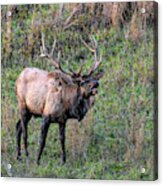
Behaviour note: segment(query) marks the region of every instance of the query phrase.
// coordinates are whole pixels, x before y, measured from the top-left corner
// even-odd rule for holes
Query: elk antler
[[[76,7],[75,6],[72,12],[68,18],[67,18],[63,24],[63,29],[65,30],[72,26],[73,25],[78,22],[77,20],[73,21],[72,20],[73,17],[79,13],[81,9],[81,5],[80,5]]]
[[[98,45],[96,40],[94,36],[90,36],[90,39],[92,47],[90,47],[81,37],[81,42],[83,43],[85,47],[93,53],[94,53],[95,62],[93,66],[89,71],[87,75],[83,75],[82,78],[87,78],[93,74],[100,65],[102,61],[102,54],[101,52],[99,60],[98,58]]]
[[[60,66],[60,60],[59,56],[61,56],[61,51],[58,52],[58,59],[56,60],[53,55],[56,44],[56,40],[55,38],[52,46],[51,52],[49,54],[45,46],[44,37],[43,33],[41,31],[41,33],[42,39],[41,37],[42,42],[41,53],[41,57],[48,57],[49,58],[51,62],[55,67],[56,68],[58,69]]]
[[[51,51],[52,52],[48,53],[46,48],[45,46],[44,37],[43,33],[41,33],[42,37],[41,39],[42,39],[41,55],[41,57],[45,57],[49,58],[51,62],[55,67],[57,69],[58,69],[64,73],[68,75],[72,76],[74,75],[70,73],[65,71],[66,70],[62,69],[61,64],[61,49],[59,49],[58,54],[58,56],[56,60],[54,57],[54,51],[56,44],[56,39],[54,39],[54,40]]]
[[[56,69],[58,69],[64,73],[70,76],[76,80],[77,81],[79,81],[90,77],[97,69],[100,65],[102,61],[102,52],[99,59],[98,58],[98,45],[96,40],[95,37],[91,36],[90,39],[92,47],[91,47],[81,38],[82,43],[86,46],[85,47],[93,53],[94,53],[95,61],[94,65],[93,66],[86,75],[81,75],[82,69],[83,66],[81,65],[79,70],[78,72],[74,72],[70,67],[69,70],[71,72],[66,72],[66,71],[62,69],[61,64],[61,49],[59,49],[58,53],[58,57],[56,60],[54,57],[54,55],[53,55],[56,44],[56,40],[55,38],[52,47],[51,51],[49,54],[45,46],[44,37],[43,33],[41,33],[42,37],[41,39],[42,41],[41,53],[41,57],[48,57],[53,65],[54,65]]]

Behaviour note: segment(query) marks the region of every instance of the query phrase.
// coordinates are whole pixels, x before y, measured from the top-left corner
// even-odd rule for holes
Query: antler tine
[[[97,47],[97,41],[96,41],[94,36],[92,35],[90,36],[89,37],[89,38],[93,47],[93,48]]]
[[[41,52],[41,56],[43,56],[41,57],[48,56],[47,50],[45,46],[44,37],[44,35],[41,31],[41,37],[42,45],[41,50],[42,48]]]
[[[86,47],[87,48],[92,52],[94,53],[95,61],[94,65],[93,66],[88,73],[89,74],[82,76],[84,77],[88,77],[94,73],[95,71],[100,65],[102,61],[102,52],[100,55],[100,59],[98,59],[98,44],[94,36],[90,36],[89,39],[90,37],[91,44],[94,49],[93,50],[90,46],[89,48],[88,44],[84,41],[83,40],[81,37],[82,42]]]
[[[58,54],[57,60],[60,67],[61,59],[61,49],[59,49]]]
[[[54,39],[54,40],[51,52],[49,53],[51,54],[48,53],[46,47],[45,46],[44,35],[41,31],[41,35],[42,37],[41,38],[42,42],[42,46],[41,53],[42,51],[41,56],[42,57],[48,57],[51,61],[51,62],[55,67],[56,68],[57,68],[58,70],[59,66],[58,62],[54,59],[53,55],[55,46],[56,46],[56,39]]]
[[[91,51],[91,52],[95,52],[95,50],[90,47],[82,38],[83,37],[80,37],[81,41],[87,49]]]
[[[76,76],[76,71],[75,73],[71,67],[68,68],[70,72],[71,72],[73,76]]]
[[[102,62],[102,58],[103,58],[102,54],[102,50],[101,52],[100,57],[100,62]]]
[[[56,40],[55,37],[53,43],[52,48],[50,53],[50,57],[53,57],[54,50],[56,45]]]
[[[74,7],[74,8],[69,17],[65,20],[64,25],[63,23],[64,28],[69,27],[71,25],[71,21],[74,16],[79,12],[80,12],[81,6],[79,5],[78,7]]]
[[[96,61],[98,60],[98,45],[96,40],[94,36],[92,36],[94,35],[90,36],[91,43],[94,49],[95,62]]]
[[[69,69],[73,74],[74,77],[79,77],[82,71],[83,67],[83,65],[81,64],[79,69],[78,72],[74,72],[70,67]]]
[[[77,73],[77,74],[79,77],[81,73],[83,68],[83,65],[81,64],[78,72]]]
[[[96,71],[96,70],[100,65],[102,61],[102,52],[100,55],[100,60],[98,60],[98,53],[97,55],[98,50],[98,48],[95,53],[95,62],[92,69],[89,71],[88,76],[89,76]]]

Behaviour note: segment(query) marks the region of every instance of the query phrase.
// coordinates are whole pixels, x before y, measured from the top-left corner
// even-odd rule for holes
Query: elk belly
[[[57,118],[61,116],[59,115],[62,115],[65,109],[64,110],[64,106],[62,100],[62,88],[60,87],[52,87],[54,88],[50,89],[48,93],[46,98],[45,105],[44,109],[43,114],[46,116],[50,115],[54,117],[52,118]]]

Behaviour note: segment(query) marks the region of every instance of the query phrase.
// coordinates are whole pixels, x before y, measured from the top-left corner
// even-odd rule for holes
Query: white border
[[[159,87],[159,119],[158,117],[159,125],[159,134],[158,132],[159,138],[159,178],[157,181],[153,182],[145,181],[147,182],[137,181],[106,181],[100,180],[102,181],[96,180],[66,180],[57,179],[27,178],[0,178],[0,185],[2,186],[7,184],[8,186],[12,185],[21,186],[23,185],[28,186],[30,183],[30,186],[34,186],[37,184],[40,186],[44,185],[49,186],[49,185],[68,186],[80,186],[87,185],[91,186],[94,185],[98,186],[115,185],[124,185],[128,186],[137,184],[146,185],[151,185],[155,184],[159,185],[163,185],[163,147],[161,147],[161,142],[163,142],[163,133],[161,136],[161,132],[163,132],[163,52],[161,52],[163,48],[163,1],[161,0],[156,0],[159,4],[159,83],[158,81]],[[36,4],[40,3],[43,4],[51,3],[70,2],[92,2],[92,0],[59,0],[26,0],[28,1],[22,0],[1,0],[0,3],[1,5],[6,4]],[[106,0],[95,0],[94,2],[106,2]],[[113,0],[119,2],[128,1],[126,0]],[[131,1],[137,1],[135,0],[128,0]]]

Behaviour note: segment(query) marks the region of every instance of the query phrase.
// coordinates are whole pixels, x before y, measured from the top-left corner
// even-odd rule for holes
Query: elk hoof
[[[27,157],[29,156],[29,152],[27,150],[25,153]]]
[[[18,155],[17,158],[18,161],[21,161],[22,159],[20,155]]]
[[[61,159],[61,165],[64,165],[66,163],[66,159],[67,158],[63,157]]]
[[[39,167],[40,163],[40,160],[37,160],[37,164]]]
[[[38,157],[37,160],[37,165],[40,165],[40,157]]]

